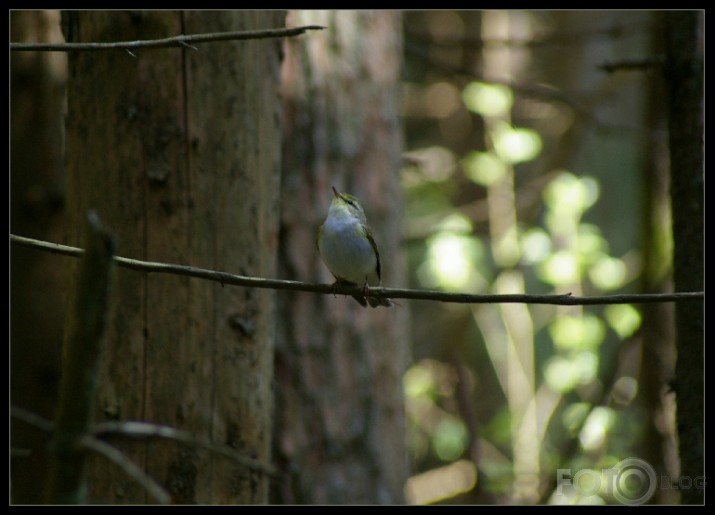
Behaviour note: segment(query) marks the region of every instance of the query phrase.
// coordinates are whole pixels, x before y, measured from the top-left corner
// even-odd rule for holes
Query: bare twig
[[[163,504],[167,504],[171,500],[169,494],[152,478],[145,473],[134,463],[117,449],[106,443],[101,441],[90,435],[83,435],[77,441],[77,445],[96,452],[118,465],[126,473],[146,489],[148,493],[154,497],[157,501]],[[11,413],[12,417],[25,422],[45,432],[50,433],[54,431],[55,425],[53,422],[25,409],[14,406],[11,406]]]
[[[159,39],[118,42],[105,42],[40,43],[10,42],[10,51],[58,51],[62,52],[77,51],[125,50],[134,56],[131,50],[182,47],[187,47],[197,50],[193,44],[230,40],[234,41],[258,39],[292,37],[300,35],[309,30],[321,30],[327,27],[313,25],[299,27],[246,31],[237,31],[201,34],[183,35]]]
[[[78,439],[78,445],[98,452],[119,465],[132,477],[149,489],[146,481],[140,479],[138,474],[124,466],[129,460],[125,457],[120,458],[114,453],[94,443],[107,438],[116,437],[149,439],[154,438],[168,439],[192,446],[202,448],[225,457],[249,469],[275,478],[280,476],[277,470],[270,465],[249,457],[234,449],[225,445],[212,442],[208,439],[192,433],[169,426],[137,421],[109,421],[96,424],[91,428],[91,432]],[[55,427],[53,422],[20,407],[11,406],[11,416],[45,432],[52,433]],[[133,462],[129,468],[137,466]],[[115,449],[116,453],[121,453]]]
[[[661,56],[654,56],[654,57],[638,59],[623,60],[611,62],[606,62],[598,66],[598,69],[608,73],[613,73],[617,71],[642,71],[652,69],[656,69],[662,67],[664,63],[664,58]]]
[[[173,427],[137,421],[111,421],[97,424],[94,428],[95,436],[104,438],[112,436],[117,436],[133,438],[160,438],[173,440],[196,447],[203,448],[226,457],[247,468],[276,478],[279,474],[272,466],[249,457],[232,448],[225,445],[215,443],[206,438]]]
[[[147,491],[155,500],[161,504],[168,504],[172,501],[170,494],[155,480],[151,476],[147,474],[130,459],[119,450],[111,445],[96,438],[89,436],[83,436],[78,442],[80,447],[93,451],[109,460],[121,468],[127,475],[133,479]]]
[[[517,303],[567,305],[589,305],[664,302],[704,300],[704,291],[655,294],[622,294],[586,297],[578,297],[570,295],[488,294],[453,293],[437,291],[375,287],[371,287],[368,292],[368,296],[379,298],[427,300],[455,303]],[[296,281],[250,277],[187,266],[137,260],[115,256],[114,260],[118,266],[148,273],[162,273],[187,276],[240,286],[281,290],[300,291],[324,294],[363,295],[362,287],[343,284],[332,285],[308,283]],[[77,257],[82,255],[82,249],[10,234],[11,242],[25,246],[63,255]]]
[[[54,425],[52,421],[46,419],[35,413],[16,406],[11,406],[11,416],[45,432],[51,433],[54,429]]]

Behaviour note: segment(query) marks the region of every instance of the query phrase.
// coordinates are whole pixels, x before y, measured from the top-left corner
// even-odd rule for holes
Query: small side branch
[[[280,477],[278,471],[271,465],[249,457],[238,451],[226,445],[213,442],[207,438],[169,426],[137,421],[109,421],[100,423],[94,425],[90,432],[79,439],[77,445],[100,453],[123,468],[132,477],[137,478],[141,477],[132,470],[127,470],[125,463],[130,460],[125,457],[121,458],[101,445],[96,445],[96,441],[108,445],[104,440],[115,438],[144,439],[168,439],[197,448],[201,448],[223,456],[248,469],[275,478]],[[52,433],[55,429],[54,423],[34,413],[19,407],[11,406],[11,416],[45,432]],[[141,484],[146,484],[144,480],[139,480]],[[160,500],[162,495],[154,496]]]
[[[591,305],[643,303],[704,300],[704,292],[687,292],[656,294],[622,294],[586,297],[577,297],[569,294],[559,295],[499,294],[478,294],[458,293],[424,290],[370,287],[368,296],[396,299],[408,299],[460,303],[518,303],[564,305]],[[115,262],[118,266],[146,273],[161,273],[186,276],[239,286],[283,290],[310,292],[322,294],[364,295],[362,287],[343,284],[332,285],[308,283],[304,282],[243,276],[188,266],[136,260],[122,257],[114,257]],[[13,243],[49,252],[75,257],[80,257],[84,253],[82,249],[10,234],[10,238]]]
[[[84,436],[78,442],[79,446],[86,449],[97,453],[118,466],[130,477],[134,480],[146,490],[148,494],[161,504],[167,504],[171,503],[171,495],[156,481],[119,450],[111,445],[98,439],[88,436]]]
[[[83,476],[85,456],[78,441],[90,431],[92,409],[99,379],[104,329],[109,300],[109,292],[114,244],[112,236],[104,229],[95,213],[89,212],[87,218],[87,250],[84,254],[79,270],[73,307],[68,314],[63,345],[63,367],[59,390],[58,410],[52,444],[53,453],[48,467],[47,502],[55,504],[82,504],[86,494]]]
[[[132,50],[145,49],[188,47],[196,50],[195,44],[228,40],[232,41],[292,37],[300,35],[310,30],[321,30],[327,27],[312,25],[300,27],[246,31],[237,31],[176,36],[161,39],[103,43],[99,42],[47,43],[36,43],[10,42],[10,51],[57,51],[61,52],[80,51],[123,50],[131,53]]]
[[[611,62],[606,62],[598,66],[598,69],[607,73],[614,73],[620,71],[642,71],[660,68],[664,63],[664,59],[661,55],[649,58],[637,59],[623,60]]]
[[[251,458],[228,446],[215,443],[206,438],[173,427],[143,422],[133,421],[117,422],[111,421],[97,424],[94,429],[94,435],[98,438],[116,437],[150,439],[158,438],[172,440],[195,447],[199,447],[233,460],[234,462],[251,470],[273,477],[278,477],[278,472],[270,465]]]

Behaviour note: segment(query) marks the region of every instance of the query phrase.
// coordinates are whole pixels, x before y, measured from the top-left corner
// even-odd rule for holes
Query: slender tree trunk
[[[247,275],[274,276],[277,238],[279,166],[279,40],[209,43],[194,49],[137,50],[135,57],[121,51],[70,53],[68,101],[68,243],[77,245],[79,222],[88,208],[96,208],[107,227],[118,235],[117,255],[191,265]],[[107,329],[107,354],[97,407],[97,420],[143,420],[191,431],[266,462],[270,459],[274,309],[272,291],[234,288],[182,277],[145,275],[118,269],[114,294],[114,310]],[[177,503],[253,503],[266,501],[268,479],[226,460],[187,446],[155,442],[125,446],[126,453],[169,491]],[[158,38],[181,34],[281,27],[282,12],[102,12],[65,12],[64,27],[69,41],[119,41]],[[91,501],[107,503],[139,503],[147,501],[144,489],[116,468],[97,458],[89,469]]]
[[[704,122],[703,21],[698,11],[675,11],[666,13],[666,82],[669,88],[668,96],[674,256],[674,285],[676,291],[698,291],[704,289],[704,153],[703,126]],[[694,486],[704,480],[704,303],[681,303],[676,306],[677,356],[675,389],[677,396],[677,418],[681,466],[681,475],[693,482],[693,487],[682,490],[682,502],[686,504],[703,503],[705,490]]]
[[[394,12],[304,11],[289,15],[290,25],[319,24],[328,28],[310,37],[287,41],[284,69],[284,165],[281,268],[284,276],[298,280],[332,282],[332,277],[319,259],[315,241],[318,226],[324,221],[332,196],[331,185],[359,197],[381,251],[383,284],[394,286],[403,284],[404,270],[400,248],[402,204],[398,180],[401,146],[401,132],[398,119],[398,96],[401,47],[400,15]],[[364,310],[352,298],[296,293],[283,296],[276,353],[277,408],[276,413],[275,458],[288,479],[275,485],[271,500],[286,503],[403,503],[403,485],[408,473],[404,409],[401,380],[408,359],[406,322],[407,306]]]
[[[678,476],[678,454],[675,421],[675,394],[670,386],[675,374],[676,353],[675,344],[675,303],[652,303],[639,306],[642,316],[640,345],[642,363],[638,378],[639,394],[650,416],[649,423],[645,426],[642,440],[636,455],[651,464],[658,474],[674,478]],[[642,240],[643,256],[643,272],[641,276],[641,292],[664,293],[672,291],[672,256],[669,188],[670,172],[667,141],[661,134],[666,134],[666,106],[663,102],[666,93],[663,81],[649,81],[647,97],[648,103],[646,126],[653,128],[654,135],[644,141],[644,153],[648,158],[647,165],[643,167],[643,188],[644,192]],[[654,495],[648,502],[652,504],[678,504],[680,497],[680,491],[660,482]],[[654,25],[654,36],[663,32],[664,12],[651,14]],[[654,55],[661,55],[664,51],[663,38],[653,37],[650,52]]]

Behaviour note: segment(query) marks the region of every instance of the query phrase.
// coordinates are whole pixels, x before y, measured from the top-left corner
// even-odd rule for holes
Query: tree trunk
[[[247,275],[275,276],[280,151],[278,86],[280,61],[280,41],[263,40],[204,44],[195,49],[135,50],[136,57],[121,51],[71,53],[69,63],[67,156],[68,160],[68,241],[81,245],[77,237],[86,209],[96,208],[103,222],[118,235],[118,255],[154,261],[184,264]],[[166,275],[149,276],[121,269],[116,274],[113,311],[107,329],[107,354],[97,407],[97,420],[142,420],[188,430],[268,463],[270,457],[274,308],[273,291],[241,289],[189,278]],[[177,503],[255,503],[267,500],[267,478],[234,463],[188,446],[152,442],[122,447],[131,458],[168,489]],[[64,27],[68,41],[121,41],[160,38],[181,34],[281,27],[282,12],[102,12],[64,12]],[[96,457],[90,467],[90,500],[105,503],[141,503],[148,500],[143,488],[117,468]]]
[[[703,127],[704,121],[703,22],[698,11],[676,11],[666,13],[666,80],[669,90],[668,96],[674,256],[674,285],[676,291],[699,291],[704,289],[704,176]],[[682,490],[682,503],[687,504],[703,503],[704,497],[704,333],[704,306],[702,302],[680,302],[676,307],[677,356],[675,389],[677,396],[677,418],[682,476],[692,482],[693,487]]]
[[[677,440],[675,421],[675,395],[671,386],[675,373],[676,354],[675,341],[675,303],[653,303],[639,305],[642,316],[641,331],[641,365],[638,380],[638,391],[651,420],[644,428],[643,436],[635,455],[646,461],[661,475],[676,478],[679,474]],[[645,154],[648,158],[647,165],[643,167],[643,189],[644,193],[642,239],[642,258],[641,291],[651,293],[665,293],[673,291],[672,276],[671,220],[669,190],[670,173],[667,144],[654,144],[650,138],[643,142]],[[662,80],[648,81],[646,125],[664,133],[666,124],[665,85]],[[666,484],[659,482],[654,495],[648,502],[652,504],[678,504],[680,497],[680,492]],[[651,14],[654,26],[653,35],[662,34],[664,17],[663,11]],[[650,51],[652,55],[662,55],[664,51],[663,38],[653,37]]]
[[[62,147],[62,131],[66,74],[66,56],[61,53],[39,52],[11,52],[10,60],[10,231],[15,234],[52,241],[61,240],[64,202],[64,173]],[[62,334],[64,291],[63,265],[66,259],[11,244],[10,252],[10,404],[50,419],[54,411]],[[11,422],[11,503],[39,503],[41,499],[37,481],[45,467],[47,435],[14,418]],[[62,42],[59,25],[59,11],[10,11],[11,41]]]
[[[398,115],[398,96],[401,48],[400,15],[394,12],[304,11],[291,13],[291,25],[316,24],[328,27],[325,31],[286,42],[286,59],[283,70],[284,104],[284,163],[281,266],[283,275],[295,280],[333,282],[333,278],[319,259],[315,237],[333,196],[331,186],[359,197],[380,249],[383,283],[389,287],[404,284],[405,273],[401,248],[402,205],[398,177],[402,141]],[[407,363],[407,307],[364,309],[351,298],[297,293],[281,296],[276,358],[277,403],[274,451],[279,467],[287,474],[287,480],[275,484],[271,500],[286,503],[404,503],[402,489],[408,474],[404,409],[401,379]]]

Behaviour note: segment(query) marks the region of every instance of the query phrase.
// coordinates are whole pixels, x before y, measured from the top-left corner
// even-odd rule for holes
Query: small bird
[[[363,296],[352,295],[364,308],[369,303],[372,308],[379,306],[391,307],[393,303],[387,298],[367,297],[369,283],[381,285],[381,270],[379,252],[370,230],[366,223],[366,217],[363,209],[356,198],[350,194],[338,192],[333,186],[334,198],[329,209],[325,222],[320,226],[317,237],[318,250],[322,259],[338,283],[346,283],[363,286]]]

